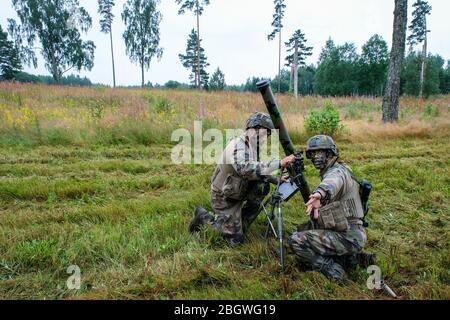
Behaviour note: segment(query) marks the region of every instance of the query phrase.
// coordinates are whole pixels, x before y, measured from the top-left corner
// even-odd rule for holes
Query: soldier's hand
[[[306,212],[309,217],[313,212],[314,219],[317,220],[319,216],[319,212],[318,210],[321,206],[320,199],[321,201],[321,196],[319,193],[315,193],[311,195],[310,194],[310,199],[306,204],[307,207]]]
[[[287,157],[282,160],[280,164],[282,168],[285,168],[295,161],[295,155],[291,155]]]
[[[287,183],[288,181],[289,183],[289,176],[283,176],[280,178],[281,182]]]

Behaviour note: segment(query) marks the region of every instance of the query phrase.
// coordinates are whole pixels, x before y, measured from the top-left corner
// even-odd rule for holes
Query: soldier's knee
[[[294,249],[295,248],[302,247],[308,244],[308,240],[305,232],[294,232],[289,239],[289,243],[290,247]]]

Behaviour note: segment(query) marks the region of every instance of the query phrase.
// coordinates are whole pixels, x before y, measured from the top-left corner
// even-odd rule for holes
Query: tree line
[[[449,61],[427,52],[427,17],[431,12],[431,7],[425,0],[417,0],[414,5],[413,19],[409,27],[410,34],[407,39],[409,51],[404,60],[405,35],[399,37],[404,46],[400,51],[401,67],[392,62],[396,40],[390,55],[386,41],[378,35],[373,36],[362,46],[360,54],[353,43],[336,44],[330,37],[322,49],[318,62],[307,66],[304,61],[312,54],[313,48],[308,46],[305,34],[299,27],[285,44],[288,54],[283,65],[289,69],[281,68],[282,24],[286,8],[285,0],[274,0],[275,10],[271,26],[273,30],[267,37],[269,41],[279,37],[278,75],[273,78],[274,88],[277,92],[307,95],[314,94],[335,96],[348,95],[366,95],[379,96],[390,93],[385,90],[393,87],[388,81],[389,66],[397,67],[400,81],[393,81],[399,92],[421,97],[439,93],[449,93]],[[20,71],[24,65],[37,67],[36,52],[40,52],[45,61],[46,68],[52,75],[54,83],[88,83],[72,76],[64,77],[68,71],[92,70],[96,45],[91,41],[85,41],[80,36],[92,27],[92,20],[88,12],[79,4],[79,0],[11,0],[20,20],[8,19],[8,28],[4,31],[0,25],[0,70],[2,79],[16,79],[20,81],[35,81],[49,83],[43,78],[34,78]],[[139,65],[141,70],[141,86],[152,86],[145,82],[144,74],[153,59],[160,59],[165,51],[160,46],[160,26],[162,15],[158,10],[159,0],[128,0],[124,5],[121,16],[126,28],[122,36],[126,46],[126,52],[131,61]],[[170,81],[163,86],[169,88],[200,88],[214,90],[254,91],[258,77],[249,77],[245,84],[232,86],[226,85],[224,73],[218,67],[210,77],[207,69],[210,65],[200,37],[200,18],[210,0],[174,0],[180,6],[178,13],[193,12],[197,18],[196,28],[192,28],[187,40],[185,53],[179,54],[180,63],[190,71],[189,84]],[[114,0],[98,0],[99,24],[102,32],[110,36],[113,87],[116,83],[112,24],[115,18],[112,11],[115,4]],[[395,0],[396,4],[407,4],[407,0]],[[422,50],[414,51],[419,44]],[[402,26],[406,28],[404,19]],[[399,33],[394,30],[394,36]]]

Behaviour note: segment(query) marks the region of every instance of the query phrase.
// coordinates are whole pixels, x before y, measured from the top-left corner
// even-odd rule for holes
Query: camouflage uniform
[[[313,268],[313,270],[320,271],[333,278],[340,280],[345,279],[345,272],[341,264],[337,263],[340,257],[349,256],[361,252],[367,240],[366,234],[362,220],[364,215],[359,195],[359,185],[352,177],[350,170],[346,165],[335,160],[321,172],[322,182],[313,193],[321,193],[321,207],[319,211],[318,229],[298,232],[294,233],[290,238],[290,246],[300,260]]]
[[[266,163],[260,161],[259,156],[257,139],[249,139],[248,132],[230,141],[227,145],[220,158],[211,182],[211,203],[215,214],[204,212],[196,217],[191,224],[196,224],[196,219],[201,220],[201,224],[209,224],[228,240],[231,245],[236,245],[244,242],[244,232],[256,218],[259,213],[260,205],[264,198],[270,191],[270,183],[276,183],[277,179],[270,174],[280,168],[280,160],[275,159]],[[261,122],[261,112],[249,119],[246,129],[253,128],[252,119],[257,120],[257,124]],[[271,119],[264,115],[263,119]],[[270,121],[269,129],[273,128]]]
[[[217,217],[210,215],[206,222],[214,227],[219,233],[223,235],[233,243],[240,243],[243,241],[244,229],[248,228],[258,215],[261,202],[268,193],[270,187],[268,183],[277,180],[269,174],[280,168],[280,160],[275,160],[265,163],[259,161],[256,148],[252,148],[245,135],[233,140],[228,144],[223,153],[220,163],[216,168],[212,181],[211,188],[211,204]]]

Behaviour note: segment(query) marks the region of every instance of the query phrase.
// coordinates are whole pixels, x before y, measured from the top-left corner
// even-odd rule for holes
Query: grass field
[[[230,249],[224,241],[209,229],[192,236],[186,230],[196,206],[209,207],[209,183],[214,167],[202,165],[175,166],[170,163],[171,148],[170,135],[175,128],[191,128],[195,119],[203,119],[205,127],[240,128],[251,111],[265,111],[261,97],[255,94],[67,88],[0,83],[0,299],[361,299],[388,298],[381,292],[369,290],[366,285],[368,274],[362,268],[353,274],[348,285],[338,285],[318,273],[299,270],[294,256],[287,256],[285,275],[281,275],[277,257],[272,254],[275,243],[267,244],[263,238],[265,223],[262,215],[250,230],[247,243],[238,249]],[[336,138],[344,159],[361,176],[371,181],[375,187],[371,200],[368,250],[377,253],[377,261],[388,284],[404,299],[450,299],[450,137],[449,96],[437,96],[425,101],[409,98],[401,100],[401,122],[397,125],[384,126],[380,122],[380,99],[303,97],[297,101],[287,95],[277,98],[285,114],[293,138],[300,149],[308,138],[303,129],[303,118],[313,108],[332,103],[340,112],[345,128]],[[296,198],[285,205],[286,237],[297,224],[306,220],[300,199]],[[66,289],[67,267],[77,264],[81,270],[81,290],[75,291]],[[308,162],[307,177],[311,185],[317,185],[320,178]]]

